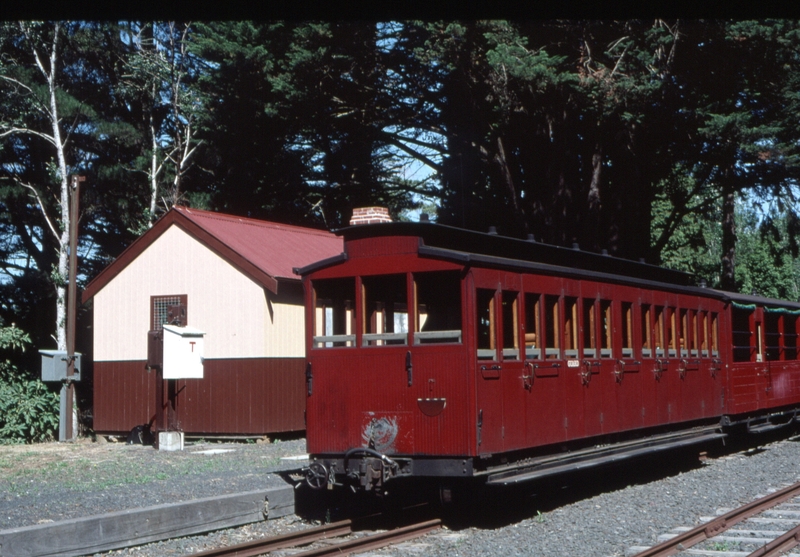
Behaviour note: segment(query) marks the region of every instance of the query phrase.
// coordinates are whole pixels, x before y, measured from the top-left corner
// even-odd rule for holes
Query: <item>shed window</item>
[[[188,296],[185,294],[180,295],[173,295],[151,296],[150,309],[150,320],[151,330],[162,330],[163,324],[170,324],[169,308],[176,306],[183,306],[184,310],[183,320],[183,324],[186,325],[186,318],[185,311],[187,307]]]

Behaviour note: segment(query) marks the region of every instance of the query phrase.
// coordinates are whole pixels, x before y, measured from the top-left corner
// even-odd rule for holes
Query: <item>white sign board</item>
[[[204,332],[190,327],[181,327],[164,324],[163,329],[163,379],[176,379],[203,378],[203,362]]]

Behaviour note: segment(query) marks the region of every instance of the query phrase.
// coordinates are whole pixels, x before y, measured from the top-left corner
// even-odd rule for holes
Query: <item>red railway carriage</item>
[[[394,477],[482,478],[488,483],[513,483],[564,471],[724,437],[736,426],[754,431],[792,422],[800,399],[797,330],[799,304],[738,295],[692,286],[690,275],[627,260],[427,223],[385,223],[344,228],[345,251],[339,256],[301,269],[306,291],[307,355],[307,444],[312,459],[306,478],[314,488],[344,482],[379,491]]]

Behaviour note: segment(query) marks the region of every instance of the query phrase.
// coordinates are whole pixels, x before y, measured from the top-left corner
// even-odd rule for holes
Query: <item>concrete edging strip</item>
[[[0,530],[0,557],[23,557],[78,556],[211,531],[284,516],[294,513],[294,489],[288,485],[247,492],[114,512],[102,515],[66,520],[48,524]]]

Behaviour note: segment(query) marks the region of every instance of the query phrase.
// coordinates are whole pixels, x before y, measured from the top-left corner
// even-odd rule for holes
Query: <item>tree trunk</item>
[[[53,142],[56,150],[60,179],[60,227],[58,239],[58,255],[57,278],[55,286],[56,292],[56,341],[58,350],[66,350],[67,346],[66,335],[66,285],[68,281],[68,255],[70,220],[70,199],[69,180],[63,143],[61,138],[56,93],[57,86],[56,81],[58,57],[58,40],[60,27],[57,23],[54,29],[53,40],[49,56],[49,68],[46,69],[39,56],[35,43],[31,45],[38,66],[48,84],[50,111],[50,117],[53,134]]]

